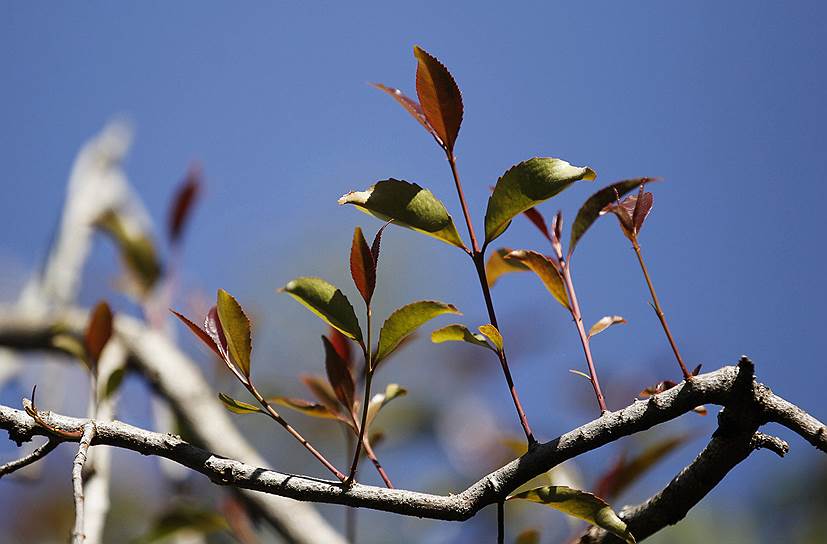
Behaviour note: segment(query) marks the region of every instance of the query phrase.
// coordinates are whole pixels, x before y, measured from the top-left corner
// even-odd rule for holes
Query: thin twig
[[[13,461],[8,462],[0,466],[0,478],[6,475],[14,472],[38,461],[43,458],[56,448],[61,442],[53,437],[49,437],[47,442],[38,447],[26,456]]]
[[[504,501],[500,500],[497,504],[497,519],[498,533],[497,540],[498,544],[504,544],[504,533],[505,535],[504,526]]]
[[[84,525],[84,505],[83,482],[83,470],[87,457],[89,448],[96,432],[96,428],[94,423],[90,421],[83,425],[78,450],[73,463],[72,470],[73,491],[75,508],[75,521],[72,536],[72,540],[73,544],[83,544],[85,540]]]
[[[365,378],[364,391],[364,397],[362,405],[361,421],[358,427],[358,436],[355,449],[354,456],[345,485],[348,486],[353,483],[359,463],[361,451],[365,441],[365,437],[367,422],[367,416],[371,397],[370,394],[373,374],[372,345],[371,308],[367,305],[366,315],[367,341],[363,346]],[[378,469],[380,468],[377,462],[375,465]],[[380,476],[384,471],[380,470]]]

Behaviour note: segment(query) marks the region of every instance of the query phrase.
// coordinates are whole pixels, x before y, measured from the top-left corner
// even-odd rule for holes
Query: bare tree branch
[[[0,478],[6,475],[14,472],[38,461],[53,451],[61,442],[50,437],[48,441],[35,449],[30,453],[19,459],[0,465]]]
[[[83,469],[86,462],[89,448],[96,433],[96,428],[94,422],[88,421],[82,425],[83,432],[79,440],[78,451],[73,462],[72,473],[73,490],[75,509],[75,522],[72,534],[72,540],[73,544],[83,544],[85,540],[84,521]]]

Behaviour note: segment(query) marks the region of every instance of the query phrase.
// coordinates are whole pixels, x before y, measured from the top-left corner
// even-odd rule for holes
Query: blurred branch
[[[82,434],[79,440],[79,444],[78,451],[73,462],[72,473],[73,490],[75,509],[75,522],[72,534],[72,540],[73,544],[83,544],[85,540],[84,523],[84,505],[83,482],[83,472],[86,461],[89,448],[96,433],[95,422],[88,421],[82,425]]]
[[[35,449],[30,453],[19,459],[0,465],[0,478],[8,474],[12,473],[29,465],[39,460],[47,455],[57,447],[61,441],[51,438],[48,441]]]
[[[688,510],[756,447],[768,445],[767,437],[754,434],[760,426],[771,421],[781,423],[805,437],[817,435],[811,442],[821,449],[826,431],[823,424],[780,398],[754,379],[754,367],[748,358],[742,358],[737,367],[730,366],[708,373],[618,411],[611,412],[536,448],[486,476],[461,493],[444,496],[397,489],[388,489],[357,484],[346,490],[337,482],[280,473],[217,455],[192,445],[173,435],[154,433],[118,422],[100,422],[95,442],[168,458],[206,475],[216,483],[300,500],[363,507],[405,515],[463,522],[481,509],[502,499],[523,483],[565,461],[624,437],[676,418],[702,404],[718,404],[725,407],[719,416],[719,428],[709,445],[687,469],[639,514],[682,516],[681,509]],[[49,432],[21,411],[0,406],[0,428],[8,429],[11,439],[19,442]],[[46,323],[21,325],[0,317],[0,344],[12,347],[33,346],[33,337],[42,337]],[[41,417],[48,425],[69,433],[78,431],[86,421],[42,412]],[[693,495],[680,503],[670,496],[677,485],[693,489]],[[127,321],[121,320],[116,323],[123,338],[131,337],[124,330]],[[182,386],[188,382],[180,374],[174,380]],[[144,344],[152,346],[151,338],[143,338]],[[779,414],[781,407],[788,407],[789,411]],[[203,417],[213,425],[213,417]],[[142,353],[132,351],[136,358]]]

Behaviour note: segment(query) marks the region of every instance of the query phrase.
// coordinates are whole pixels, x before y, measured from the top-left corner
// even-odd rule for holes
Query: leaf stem
[[[476,269],[491,324],[499,328],[485,269],[484,260],[484,249],[481,250],[476,239],[468,207],[459,177],[453,153],[446,150],[446,154],[452,173],[463,214],[471,241],[472,249],[469,253]],[[527,440],[529,449],[533,448],[537,443],[529,424],[511,375],[506,355],[504,350],[499,350],[498,355],[505,378]]]
[[[245,384],[248,390],[262,406],[270,417],[285,429],[289,433],[301,444],[335,476],[341,481],[345,482],[346,476],[337,469],[317,450],[295,429],[283,419],[259,392],[252,382],[250,381]]]
[[[367,415],[370,398],[370,392],[373,374],[372,353],[372,343],[371,310],[368,305],[366,312],[367,318],[367,344],[363,345],[365,361],[365,374],[364,397],[362,407],[361,422],[358,429],[358,436],[353,461],[345,485],[348,486],[353,483],[361,452],[365,439],[365,430],[367,419]],[[383,471],[380,471],[381,476]]]
[[[675,356],[679,364],[684,377],[688,381],[692,379],[692,375],[688,370],[680,354],[662,309],[642,254],[640,246],[635,235],[631,239],[633,247],[645,278],[648,288],[652,297],[653,306]]]
[[[387,488],[391,489],[395,488],[392,483],[373,450],[368,437],[364,435],[363,445],[366,455],[372,462]]]
[[[588,366],[590,378],[598,404],[602,414],[608,411],[602,391],[598,379],[590,347],[590,339],[585,330],[583,325],[582,316],[572,280],[570,263],[560,257],[560,265],[561,271],[570,301],[570,311],[577,328]]]

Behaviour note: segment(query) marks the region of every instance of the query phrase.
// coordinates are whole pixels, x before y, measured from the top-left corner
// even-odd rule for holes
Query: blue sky
[[[375,80],[414,92],[413,44],[420,44],[448,64],[464,93],[465,117],[457,146],[458,164],[477,225],[481,229],[488,188],[510,165],[533,156],[556,156],[597,170],[597,185],[580,184],[541,208],[549,215],[561,207],[569,220],[592,190],[615,180],[656,175],[665,181],[654,187],[655,207],[641,238],[654,278],[686,359],[712,369],[748,353],[757,363],[759,377],[781,393],[824,418],[825,342],[821,332],[825,302],[824,207],[827,166],[824,159],[825,6],[818,2],[606,2],[361,4],[256,2],[233,7],[213,2],[48,4],[7,2],[0,5],[0,179],[6,198],[0,199],[0,264],[15,277],[2,280],[6,290],[39,264],[57,219],[68,173],[79,146],[114,115],[126,115],[136,127],[136,141],[125,167],[156,220],[163,221],[170,194],[192,160],[202,162],[208,186],[187,234],[183,273],[187,284],[210,293],[219,286],[230,290],[262,316],[258,360],[276,352],[291,362],[269,371],[284,379],[317,362],[317,321],[273,290],[298,274],[322,275],[350,289],[345,261],[353,225],[373,232],[379,222],[335,205],[339,195],[391,176],[426,185],[460,218],[446,163],[432,141],[392,100],[366,85]],[[608,314],[623,314],[630,323],[594,340],[610,404],[617,409],[631,399],[612,393],[612,381],[658,380],[676,374],[631,252],[612,219],[599,222],[577,250],[574,276],[587,322]],[[522,344],[514,375],[545,438],[592,414],[582,409],[567,410],[574,388],[584,386],[564,370],[582,365],[576,336],[562,312],[532,277],[505,278],[494,292],[505,335]],[[483,323],[485,313],[472,270],[460,252],[397,228],[386,239],[385,291],[378,303],[386,312],[414,297],[442,298],[463,308],[468,324]],[[814,458],[803,443],[796,441],[788,463],[760,454],[739,469],[729,492],[750,488],[750,476],[765,470],[782,472]],[[425,368],[430,374],[451,363],[444,350],[426,344],[412,352],[431,362],[400,361],[389,370],[387,380],[412,379]],[[498,370],[492,364],[478,383],[501,422],[516,427]],[[116,268],[106,248],[96,251],[83,295],[88,303],[103,295]],[[525,222],[516,221],[501,244],[542,250],[541,240]],[[715,422],[710,417],[697,425],[710,432]]]

